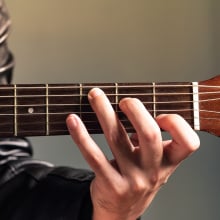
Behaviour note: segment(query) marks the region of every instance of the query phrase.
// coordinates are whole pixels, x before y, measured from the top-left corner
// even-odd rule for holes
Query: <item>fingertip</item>
[[[119,107],[123,110],[128,110],[126,109],[130,110],[129,109],[133,111],[133,109],[137,106],[139,107],[137,108],[143,107],[143,103],[138,99],[136,98],[127,97],[122,99],[121,99],[119,103]]]
[[[175,126],[180,124],[182,125],[186,125],[186,123],[188,127],[188,124],[185,119],[181,116],[177,114],[161,114],[159,115],[158,115],[155,119],[158,124],[162,129],[167,130],[172,129],[172,126]]]
[[[191,143],[189,147],[189,151],[190,149],[192,153],[193,152],[199,149],[200,145],[200,139],[197,133],[194,131],[194,132]]]
[[[105,93],[99,88],[93,88],[89,91],[88,96],[89,100],[91,100],[97,97],[98,96],[102,95]]]
[[[161,120],[167,116],[167,114],[161,114],[159,115],[154,119],[158,121]]]
[[[80,119],[79,118],[76,114],[71,114],[67,116],[66,121],[67,126],[69,130],[70,131],[74,130],[77,126]]]

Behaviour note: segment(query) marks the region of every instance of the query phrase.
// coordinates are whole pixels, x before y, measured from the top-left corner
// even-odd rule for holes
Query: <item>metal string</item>
[[[136,83],[138,84],[132,83],[124,84],[124,82],[121,86],[120,83],[116,83],[118,84],[118,88],[153,88],[152,83],[145,83],[147,84],[141,83],[142,84]],[[112,85],[105,85],[105,83],[101,84],[97,83],[98,84],[93,83],[95,84],[87,85],[82,84],[83,88],[84,89],[88,89],[96,87],[105,88],[110,88],[114,89],[115,87],[115,83],[112,83]],[[192,86],[192,84],[159,84],[155,83],[155,88],[175,87],[187,87],[191,88]],[[76,85],[69,85],[67,84],[63,86],[56,85],[58,86],[52,86],[49,84],[48,83],[48,88],[51,89],[80,89],[80,84]],[[45,85],[39,86],[37,84],[32,86],[26,85],[22,86],[18,84],[17,85],[17,89],[45,89]],[[198,84],[198,88],[220,88],[220,85],[202,85]],[[14,88],[13,85],[5,86],[0,85],[0,90],[8,89],[12,89]]]

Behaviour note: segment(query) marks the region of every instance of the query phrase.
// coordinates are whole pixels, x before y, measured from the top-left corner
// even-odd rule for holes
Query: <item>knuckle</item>
[[[144,129],[143,134],[146,139],[146,140],[151,141],[155,141],[160,140],[161,136],[161,133],[159,127],[156,127],[156,126],[150,130],[145,130]]]
[[[169,175],[163,175],[159,172],[157,172],[159,171],[155,172],[149,176],[151,177],[148,178],[149,186],[149,187],[151,191],[155,191],[157,190],[163,185],[167,183]]]
[[[146,178],[142,177],[138,176],[140,177],[134,177],[131,179],[126,179],[123,183],[119,185],[115,185],[112,189],[112,191],[114,195],[115,200],[119,202],[120,201],[124,201],[132,199],[130,198],[134,198],[138,197],[146,192],[148,188],[148,184],[147,183]]]
[[[153,188],[154,189],[155,187],[156,189],[156,187],[160,181],[160,177],[159,177],[158,173],[155,173],[152,175],[151,176],[149,179],[149,183],[152,189]]]
[[[113,186],[111,188],[112,196],[114,196],[114,199],[116,203],[119,203],[126,200],[130,191],[128,184],[127,184],[124,182],[120,184],[113,184]]]
[[[134,194],[135,195],[143,194],[148,188],[148,183],[145,175],[141,174],[138,174],[138,173],[134,176],[133,176],[130,182],[129,189],[130,193]]]
[[[132,190],[131,191],[135,194],[141,194],[146,191],[147,186],[145,181],[144,180],[139,178],[137,181],[133,182],[132,187],[131,186]]]

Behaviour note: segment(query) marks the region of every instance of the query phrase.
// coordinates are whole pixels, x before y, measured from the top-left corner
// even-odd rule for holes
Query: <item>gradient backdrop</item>
[[[220,72],[220,25],[220,0],[135,0],[65,0],[59,1],[53,0],[6,0],[13,20],[13,27],[9,43],[16,57],[16,65],[14,79],[14,83],[109,82],[166,81],[197,81],[206,79],[214,76]],[[179,167],[176,173],[163,188],[144,216],[143,220],[157,220],[161,219],[170,220],[205,220],[209,219],[214,220],[220,219],[220,174],[219,170],[220,166],[220,139],[211,135],[200,132],[201,146],[200,150]],[[78,167],[87,167],[77,148],[72,142],[69,136],[59,137],[38,137],[30,138],[34,146],[36,158],[50,161],[58,165],[66,165]],[[105,152],[109,155],[109,150],[102,135],[93,136]]]

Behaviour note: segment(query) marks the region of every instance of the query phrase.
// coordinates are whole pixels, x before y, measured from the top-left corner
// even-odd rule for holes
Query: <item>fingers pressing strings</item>
[[[120,103],[120,107],[122,110],[126,115],[132,124],[134,128],[137,133],[133,137],[137,145],[139,143],[141,161],[145,164],[145,166],[149,168],[152,167],[159,167],[161,163],[163,151],[161,134],[159,126],[157,124],[150,114],[139,100],[134,98],[124,98]]]
[[[130,163],[131,165],[132,161],[131,159],[132,155],[133,149],[134,148],[127,133],[118,118],[112,106],[103,91],[97,88],[93,88],[89,93],[88,97],[91,105],[93,109],[96,114],[105,136],[109,146],[115,159],[116,160],[119,167],[122,172],[127,170]],[[126,163],[126,168],[125,166]]]

